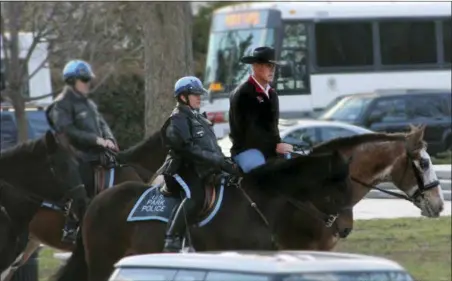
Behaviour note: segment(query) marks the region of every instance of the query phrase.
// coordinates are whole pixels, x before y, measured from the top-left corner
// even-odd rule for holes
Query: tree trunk
[[[149,135],[158,130],[159,130],[169,116],[176,103],[173,97],[174,87],[174,83],[180,78],[187,75],[192,75],[193,66],[192,43],[191,33],[192,25],[192,14],[190,2],[147,2],[141,4],[143,8],[141,18],[143,27],[144,37],[145,75],[145,134]]]
[[[23,5],[21,2],[7,2],[7,11],[9,20],[8,29],[10,36],[8,41],[9,45],[8,47],[9,55],[9,69],[7,69],[7,87],[6,91],[12,102],[15,112],[18,135],[18,142],[25,142],[28,138],[28,124],[25,112],[25,101],[22,94],[23,86],[23,75],[28,75],[22,73],[22,66],[20,63],[20,54],[19,37],[21,16]],[[27,64],[27,61],[23,62]]]

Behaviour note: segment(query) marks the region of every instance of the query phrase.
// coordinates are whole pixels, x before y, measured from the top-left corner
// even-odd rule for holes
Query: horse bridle
[[[406,162],[404,171],[399,182],[398,186],[402,186],[402,184],[405,180],[407,171],[409,166],[411,166],[418,186],[417,190],[411,195],[406,194],[402,194],[388,190],[383,189],[371,184],[366,183],[354,177],[351,177],[352,180],[359,184],[372,189],[379,190],[379,191],[392,196],[409,201],[414,203],[419,197],[424,197],[425,192],[437,187],[440,185],[440,181],[436,180],[426,185],[424,184],[423,176],[419,173],[421,173],[415,164],[415,160],[413,154],[409,152],[408,148],[405,148],[406,152]],[[420,160],[419,162],[422,170],[424,164]]]

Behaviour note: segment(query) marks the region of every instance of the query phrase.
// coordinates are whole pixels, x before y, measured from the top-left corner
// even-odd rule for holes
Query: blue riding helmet
[[[63,70],[63,76],[64,80],[70,79],[71,78],[78,79],[82,79],[89,80],[95,78],[95,76],[90,65],[86,62],[81,60],[70,60],[65,66]]]
[[[196,95],[205,95],[207,94],[207,90],[203,88],[202,82],[197,77],[191,76],[186,76],[181,78],[175,83],[174,90],[174,97],[177,97],[183,93],[191,94]]]

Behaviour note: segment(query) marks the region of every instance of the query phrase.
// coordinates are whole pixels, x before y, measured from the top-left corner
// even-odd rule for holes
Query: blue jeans
[[[264,157],[263,153],[256,149],[248,149],[233,157],[233,159],[240,167],[243,171],[244,173],[248,173],[249,172],[253,169],[266,163],[265,157]]]

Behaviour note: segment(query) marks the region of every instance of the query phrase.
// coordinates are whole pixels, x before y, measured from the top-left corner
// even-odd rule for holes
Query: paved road
[[[370,219],[389,218],[412,217],[421,217],[419,209],[415,207],[412,203],[404,200],[394,199],[364,199],[357,204],[354,208],[354,213],[355,219]],[[451,202],[446,200],[445,205],[445,209],[441,215],[442,216],[451,216]]]

